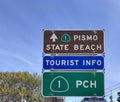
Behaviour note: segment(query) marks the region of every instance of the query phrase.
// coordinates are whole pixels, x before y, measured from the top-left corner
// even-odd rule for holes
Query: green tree
[[[25,99],[28,101],[26,102],[31,102],[32,99],[33,102],[37,101],[35,102],[43,102],[43,98],[41,94],[41,76],[36,73],[32,74],[31,74],[28,72],[0,72],[0,97],[4,97],[2,98],[7,97],[4,99],[9,102],[9,101],[14,102],[19,101],[19,102],[23,99]]]

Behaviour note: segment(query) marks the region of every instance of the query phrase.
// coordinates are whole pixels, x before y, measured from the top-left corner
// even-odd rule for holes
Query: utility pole
[[[120,102],[120,92],[117,93],[119,97],[117,99],[118,102]]]
[[[110,98],[110,102],[113,102],[112,98],[113,99],[112,95],[111,94]]]

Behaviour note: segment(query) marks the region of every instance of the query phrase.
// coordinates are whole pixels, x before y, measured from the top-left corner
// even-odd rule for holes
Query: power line
[[[117,84],[105,90],[105,96],[107,96],[111,95],[116,92],[120,90],[120,83]]]

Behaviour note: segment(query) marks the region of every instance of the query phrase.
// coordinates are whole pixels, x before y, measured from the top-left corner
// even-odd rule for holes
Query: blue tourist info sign
[[[43,68],[46,70],[69,70],[67,69],[72,70],[103,70],[104,66],[104,58],[101,56],[44,56],[43,61]]]

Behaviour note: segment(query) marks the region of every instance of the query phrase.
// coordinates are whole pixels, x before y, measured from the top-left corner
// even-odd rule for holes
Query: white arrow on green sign
[[[104,74],[101,72],[45,72],[43,75],[43,83],[42,88],[43,92],[43,96],[52,96],[50,97],[57,96],[104,96]]]

